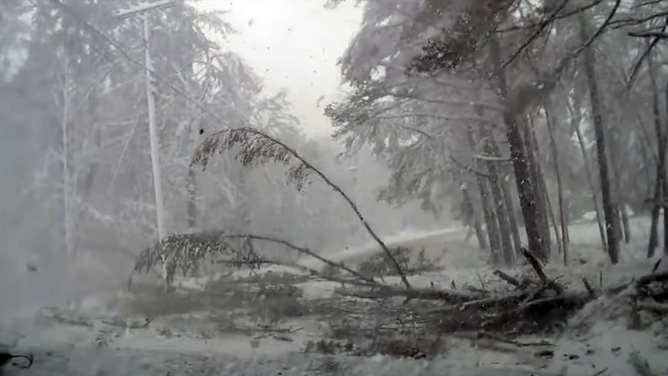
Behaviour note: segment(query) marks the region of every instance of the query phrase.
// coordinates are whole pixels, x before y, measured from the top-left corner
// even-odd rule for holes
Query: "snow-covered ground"
[[[212,333],[208,315],[198,311],[156,317],[145,327],[144,317],[123,311],[117,302],[126,298],[117,295],[111,299],[92,296],[84,300],[78,312],[70,312],[69,325],[42,315],[40,320],[27,319],[17,320],[0,332],[0,342],[9,344],[15,351],[35,351],[36,364],[32,370],[17,370],[15,374],[28,375],[262,375],[308,375],[329,373],[351,375],[538,375],[542,374],[581,375],[635,375],[629,359],[637,354],[648,362],[656,375],[668,374],[668,322],[660,322],[644,331],[629,330],[624,315],[614,314],[615,299],[604,296],[593,302],[570,320],[568,329],[558,338],[550,338],[553,357],[537,357],[537,348],[510,346],[501,349],[481,341],[452,336],[445,339],[446,357],[428,361],[391,359],[382,355],[371,358],[329,357],[300,354],[308,340],[318,339],[324,323],[305,317],[295,317],[281,321],[279,330],[269,334],[223,331]],[[570,290],[584,290],[582,277],[586,277],[596,288],[612,286],[650,272],[657,259],[648,260],[645,256],[649,221],[642,217],[632,219],[633,241],[623,246],[622,263],[612,266],[600,247],[596,224],[582,223],[572,226],[569,265],[564,266],[559,255],[544,269],[550,278],[556,278]],[[474,238],[464,242],[466,230],[459,228],[426,233],[409,232],[385,239],[388,245],[425,249],[427,256],[439,260],[442,270],[409,277],[412,286],[463,289],[471,287],[491,290],[505,286],[486,263],[486,255],[477,249]],[[321,280],[303,280],[294,284],[302,291],[305,301],[331,298],[340,284]],[[375,243],[323,256],[352,264],[379,251]],[[254,274],[304,273],[294,268],[272,266]],[[182,286],[194,289],[203,288],[209,280],[181,280]],[[525,265],[505,272],[531,275],[532,271]],[[320,263],[300,260],[306,266],[319,268]],[[386,283],[399,284],[398,277],[385,277]],[[248,272],[238,271],[235,276],[247,278]],[[664,260],[660,269],[668,270],[668,260]]]

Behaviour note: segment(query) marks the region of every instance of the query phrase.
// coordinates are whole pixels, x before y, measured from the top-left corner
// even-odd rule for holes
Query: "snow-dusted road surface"
[[[249,357],[239,358],[226,355],[199,355],[180,353],[145,351],[130,351],[91,347],[83,349],[60,348],[49,351],[35,351],[35,363],[31,369],[20,369],[8,367],[3,375],[8,376],[173,376],[303,376],[326,375],[367,376],[545,376],[557,374],[522,370],[463,367],[444,360],[429,361],[396,359],[385,357],[364,358],[348,357],[332,357],[300,354],[278,357]]]
[[[420,245],[424,243],[429,243],[440,239],[444,241],[449,238],[458,236],[463,238],[466,231],[464,227],[457,227],[427,232],[415,231],[414,230],[402,232],[393,236],[389,236],[382,238],[388,247],[408,246],[416,244]],[[334,262],[353,261],[365,258],[382,251],[380,247],[376,242],[371,242],[364,245],[320,255]],[[303,265],[312,268],[319,268],[325,264],[318,260],[310,258],[299,263]]]

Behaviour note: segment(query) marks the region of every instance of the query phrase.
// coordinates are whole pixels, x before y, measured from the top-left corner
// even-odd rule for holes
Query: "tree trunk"
[[[598,195],[596,190],[589,160],[585,147],[583,135],[580,129],[581,113],[579,107],[575,107],[580,103],[576,103],[573,109],[569,104],[570,114],[573,120],[572,125],[576,134],[578,139],[578,143],[584,162],[586,174],[592,195],[592,199],[596,215],[596,218],[600,236],[603,251],[607,254],[607,242],[604,228],[601,214],[600,212]]]
[[[512,266],[514,259],[513,244],[511,240],[511,230],[509,224],[510,220],[504,203],[504,199],[501,187],[500,177],[497,165],[498,161],[486,161],[487,168],[490,176],[490,185],[497,219],[503,254],[503,261],[506,266]],[[496,147],[492,132],[484,125],[481,128],[481,137],[484,141],[484,150],[486,154],[495,157],[501,157],[497,152],[498,147]]]
[[[668,255],[668,175],[666,161],[668,150],[668,126],[667,124],[663,131],[663,144],[658,148],[659,159],[663,158],[662,167],[663,171],[662,182],[663,193],[662,197],[661,206],[663,208],[664,220],[664,255]],[[667,80],[665,93],[666,95],[666,103],[668,106],[668,82]],[[666,108],[667,116],[668,114],[668,108]]]
[[[505,178],[501,185],[502,192],[503,194],[505,207],[507,212],[507,215],[510,221],[511,232],[513,240],[514,246],[514,254],[518,255],[522,246],[522,243],[519,234],[519,230],[513,202],[511,194],[510,194],[508,185],[506,183]]]
[[[668,255],[668,194],[668,178],[664,171],[663,182],[663,186],[662,205],[664,217],[664,255]],[[667,138],[668,140],[668,134],[664,134],[664,161],[665,159],[666,149],[668,145]]]
[[[481,203],[483,211],[483,215],[486,223],[489,246],[492,263],[496,263],[498,260],[501,253],[501,246],[496,218],[491,208],[488,200],[490,195],[486,185],[486,178],[476,174],[476,180],[481,199]],[[474,152],[476,149],[476,144],[472,128],[467,125],[467,137],[470,149]]]
[[[549,255],[539,223],[539,215],[536,205],[536,182],[531,178],[528,156],[524,146],[521,129],[522,125],[519,120],[524,117],[515,113],[511,106],[507,106],[503,114],[504,121],[507,127],[506,136],[510,146],[511,158],[515,175],[515,179],[526,231],[529,250],[541,260],[547,261]],[[507,89],[500,54],[500,46],[497,37],[493,34],[490,39],[491,57],[495,67],[496,85],[502,97],[507,98]]]
[[[187,184],[188,188],[187,216],[187,223],[189,229],[195,229],[197,225],[196,189],[196,179],[194,170],[191,167],[188,172]]]
[[[609,177],[609,172],[606,147],[605,130],[599,96],[598,82],[595,76],[595,58],[592,46],[584,49],[584,59],[586,76],[589,89],[591,110],[596,138],[597,158],[598,158],[600,179],[603,208],[606,224],[607,242],[607,248],[610,259],[613,264],[619,263],[619,242],[615,228],[614,222],[616,221],[614,204],[611,192],[611,183]],[[587,21],[584,17],[584,12],[579,14],[582,42],[588,41]]]
[[[507,259],[510,260],[514,263],[515,255],[519,254],[522,244],[520,239],[518,226],[513,203],[512,198],[508,189],[505,179],[506,174],[502,174],[501,172],[497,172],[496,179],[500,188],[503,199],[504,215],[508,220],[510,226],[511,234],[514,246],[508,254],[508,255],[513,257]],[[489,149],[486,153],[493,156],[499,157],[501,156],[501,152],[496,141],[492,137],[490,131],[488,136],[491,141],[489,145]]]
[[[70,78],[69,59],[65,55],[64,62],[62,89],[61,139],[62,169],[62,183],[63,205],[64,215],[63,219],[65,248],[68,257],[74,257],[75,255],[73,227],[72,204],[71,200],[75,192],[72,186],[72,182],[69,161],[69,154],[70,152],[69,145],[70,99]]]
[[[623,208],[625,204],[625,200],[621,199],[621,169],[616,154],[621,148],[619,147],[617,130],[613,127],[611,130],[611,134],[609,138],[609,143],[608,147],[611,152],[607,154],[610,156],[610,164],[612,168],[611,181],[613,184],[612,188],[615,205],[616,220],[615,223],[616,232],[620,240],[623,239],[628,244],[628,236],[626,231],[627,229],[623,224]]]
[[[565,208],[561,175],[559,163],[559,155],[551,119],[546,105],[544,108],[546,118],[546,122],[551,144],[556,178],[557,179],[558,201],[561,229],[561,233],[563,256],[564,265],[568,265],[568,225],[565,214]]]
[[[492,209],[491,205],[488,202],[487,207],[487,228],[491,247],[491,261],[492,265],[501,265],[503,257],[502,248],[502,243],[500,234],[499,225],[498,219],[496,211]],[[489,198],[489,192],[485,186],[485,195]]]
[[[666,191],[664,187],[666,164],[666,150],[667,132],[664,131],[660,116],[659,97],[659,92],[656,83],[657,78],[652,54],[648,60],[653,92],[653,101],[652,105],[655,125],[655,130],[657,137],[657,170],[654,191],[654,200],[651,213],[651,223],[647,257],[650,258],[654,256],[655,250],[659,243],[658,231],[660,210],[661,210],[663,201],[666,200]],[[667,212],[664,208],[664,216]],[[665,221],[664,217],[664,227],[666,227]]]
[[[469,193],[468,188],[464,185],[461,190],[462,190],[464,205],[468,207],[473,217],[473,224],[476,236],[479,246],[481,250],[486,251],[488,248],[487,242],[486,242],[480,221],[474,205]]]
[[[631,239],[631,232],[628,214],[627,208],[627,204],[623,204],[620,209],[621,213],[621,217],[623,230],[625,238],[625,243],[630,243]]]
[[[554,219],[549,202],[549,195],[544,180],[544,176],[540,162],[541,161],[540,152],[537,139],[535,132],[535,125],[533,120],[533,116],[529,113],[528,118],[528,123],[525,123],[524,134],[526,151],[529,158],[529,164],[531,173],[536,186],[536,205],[539,216],[539,223],[543,237],[543,242],[549,259],[550,253],[551,238],[550,223],[550,219]]]

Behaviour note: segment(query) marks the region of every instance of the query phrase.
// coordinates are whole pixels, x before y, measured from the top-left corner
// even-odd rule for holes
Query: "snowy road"
[[[393,236],[384,237],[383,239],[387,246],[391,247],[406,246],[428,243],[438,240],[444,241],[451,237],[458,236],[463,238],[466,229],[462,227],[458,227],[426,232],[421,232],[411,231],[403,232]],[[334,262],[353,261],[368,257],[381,251],[379,245],[375,242],[371,242],[361,246],[321,255]],[[312,268],[318,268],[325,265],[317,259],[308,259],[299,263],[303,265]]]
[[[334,357],[294,354],[282,357],[264,358],[255,357],[239,358],[219,354],[210,356],[179,353],[144,351],[127,351],[104,348],[91,348],[75,350],[68,348],[63,348],[49,352],[41,351],[35,353],[35,363],[32,368],[27,370],[8,367],[3,375],[10,376],[55,376],[59,375],[76,376],[190,376],[268,376],[272,375],[291,376],[333,375],[360,376],[483,376],[547,376],[556,374],[536,372],[538,371],[463,367],[444,360],[428,361],[395,359],[384,357],[367,358],[345,357]]]

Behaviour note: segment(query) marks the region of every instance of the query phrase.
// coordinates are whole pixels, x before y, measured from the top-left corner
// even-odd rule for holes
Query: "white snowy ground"
[[[96,298],[89,299],[82,316],[91,326],[53,324],[36,326],[33,320],[20,320],[0,333],[0,342],[10,343],[13,349],[36,351],[36,362],[32,370],[19,370],[9,367],[7,375],[266,375],[310,375],[323,373],[353,375],[528,375],[552,374],[569,375],[636,375],[628,359],[636,352],[648,362],[655,375],[668,375],[668,327],[656,325],[649,331],[629,331],[624,318],[616,318],[611,313],[614,301],[604,297],[588,306],[569,323],[570,328],[559,338],[552,338],[554,357],[550,359],[535,357],[536,348],[511,348],[490,350],[484,343],[452,337],[446,339],[447,358],[430,361],[398,360],[379,356],[374,358],[328,357],[298,354],[308,339],[316,338],[319,330],[318,323],[299,321],[284,323],[302,329],[292,334],[291,343],[274,336],[260,338],[239,334],[227,334],[223,337],[208,336],[203,332],[166,337],[155,330],[161,323],[158,317],[148,329],[124,329],[100,318],[110,316]],[[571,289],[584,289],[581,277],[586,277],[596,287],[612,286],[650,272],[656,260],[649,260],[644,257],[649,226],[647,218],[634,218],[632,222],[634,241],[624,246],[621,264],[614,266],[610,265],[599,244],[596,226],[590,222],[571,226],[571,253],[568,267],[555,260],[545,269],[546,273]],[[390,245],[424,246],[429,257],[439,257],[444,270],[410,278],[412,285],[418,287],[438,286],[463,288],[468,285],[490,289],[503,284],[495,277],[477,248],[474,239],[464,243],[465,230],[450,229],[438,232],[404,234],[388,241]],[[303,289],[305,299],[325,298],[332,295],[339,284],[322,281],[310,281],[297,286]],[[365,258],[377,251],[377,247],[370,245],[325,256],[334,260],[351,262]],[[122,325],[142,324],[141,318],[129,318]],[[202,286],[204,281],[182,281],[190,287]],[[518,267],[509,273],[531,273],[530,269]],[[272,267],[261,272],[280,272],[286,268]],[[384,278],[389,283],[400,283],[396,278]],[[664,260],[661,269],[668,269],[668,260]],[[307,262],[307,266],[318,267],[318,263]]]

